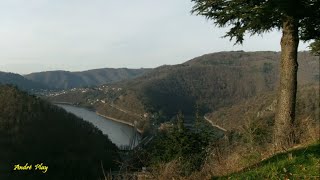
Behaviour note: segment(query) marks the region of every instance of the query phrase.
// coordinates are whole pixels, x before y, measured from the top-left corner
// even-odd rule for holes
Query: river
[[[55,104],[62,108],[71,113],[72,113],[86,121],[90,122],[103,132],[103,134],[107,135],[111,141],[119,147],[122,146],[127,146],[130,144],[130,140],[133,139],[134,133],[134,128],[131,126],[102,117],[98,115],[94,112],[86,109],[84,108],[61,104]],[[136,142],[135,145],[137,145],[139,140],[141,139],[140,135],[138,135],[135,142]]]

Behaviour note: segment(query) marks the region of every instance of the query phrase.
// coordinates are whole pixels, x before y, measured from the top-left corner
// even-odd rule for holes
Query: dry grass
[[[246,144],[236,144],[230,145],[227,139],[218,142],[219,146],[215,146],[210,149],[211,152],[201,170],[193,173],[189,177],[184,177],[179,175],[180,170],[179,166],[181,162],[177,160],[171,162],[166,164],[162,164],[155,168],[153,173],[155,178],[153,179],[164,180],[203,180],[210,179],[214,176],[225,176],[232,173],[237,172],[249,167],[253,166],[258,163],[279,153],[286,152],[284,151],[275,151],[272,144],[266,144],[262,147],[263,146],[249,146]],[[314,122],[314,120],[304,119],[302,125],[298,127],[304,130],[303,136],[299,137],[301,138],[300,143],[291,148],[286,150],[287,151],[299,148],[304,147],[320,139],[319,129],[319,124]]]

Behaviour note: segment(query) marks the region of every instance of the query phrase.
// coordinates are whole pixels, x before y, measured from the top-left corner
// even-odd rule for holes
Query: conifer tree
[[[311,51],[314,55],[319,56],[320,56],[320,40],[318,40],[314,41],[314,42],[310,44]]]
[[[179,111],[177,117],[177,124],[178,132],[183,132],[185,130],[184,123],[184,117],[181,111]]]
[[[230,26],[230,30],[226,33],[225,37],[235,38],[236,43],[242,43],[244,39],[244,35],[247,33],[252,35],[256,34],[260,34],[274,30],[282,30],[281,47],[280,78],[280,84],[278,92],[278,105],[275,119],[274,134],[274,143],[276,148],[285,148],[294,144],[294,133],[296,97],[297,87],[297,73],[298,69],[297,54],[300,39],[305,41],[315,39],[319,39],[320,35],[320,0],[190,0],[195,3],[192,13],[204,16],[209,20],[213,20],[214,24],[220,27]]]

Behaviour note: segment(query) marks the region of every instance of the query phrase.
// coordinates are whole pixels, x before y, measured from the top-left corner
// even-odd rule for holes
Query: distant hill
[[[62,109],[36,97],[20,91],[14,87],[8,86],[0,85],[0,160],[1,164],[0,169],[0,179],[103,179],[102,164],[106,173],[118,167],[115,162],[119,160],[116,146],[98,129],[91,124]],[[30,171],[13,171],[16,164],[23,166],[27,163],[34,168]],[[49,167],[46,173],[35,169],[36,164],[41,164]]]
[[[0,72],[0,84],[11,84],[16,86],[23,90],[28,90],[28,91],[32,90],[47,89],[47,86],[44,85],[38,82],[30,81],[32,80],[27,79],[24,77],[18,74],[4,72]]]
[[[24,76],[28,79],[44,84],[52,88],[63,89],[74,88],[88,86],[96,86],[107,83],[116,82],[123,80],[130,79],[140,76],[146,72],[147,72],[151,69],[132,69],[122,68],[118,69],[108,68],[102,69],[97,69],[79,72],[59,71],[53,71],[33,73]]]

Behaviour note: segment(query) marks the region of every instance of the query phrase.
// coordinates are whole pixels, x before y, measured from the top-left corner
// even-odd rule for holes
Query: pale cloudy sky
[[[221,38],[227,29],[215,28],[211,22],[202,17],[191,15],[190,11],[192,7],[190,0],[163,0],[159,1],[153,0],[0,0],[0,71],[9,71],[24,74],[32,72],[62,69],[71,71],[75,71],[107,67],[126,67],[130,68],[153,67],[165,64],[175,64],[183,62],[200,55],[213,52],[234,50],[257,51],[263,50],[280,51],[280,32],[273,32],[259,36],[247,37],[243,45],[233,46],[234,42],[230,42],[228,38]],[[300,43],[300,50],[307,50],[308,44]]]

